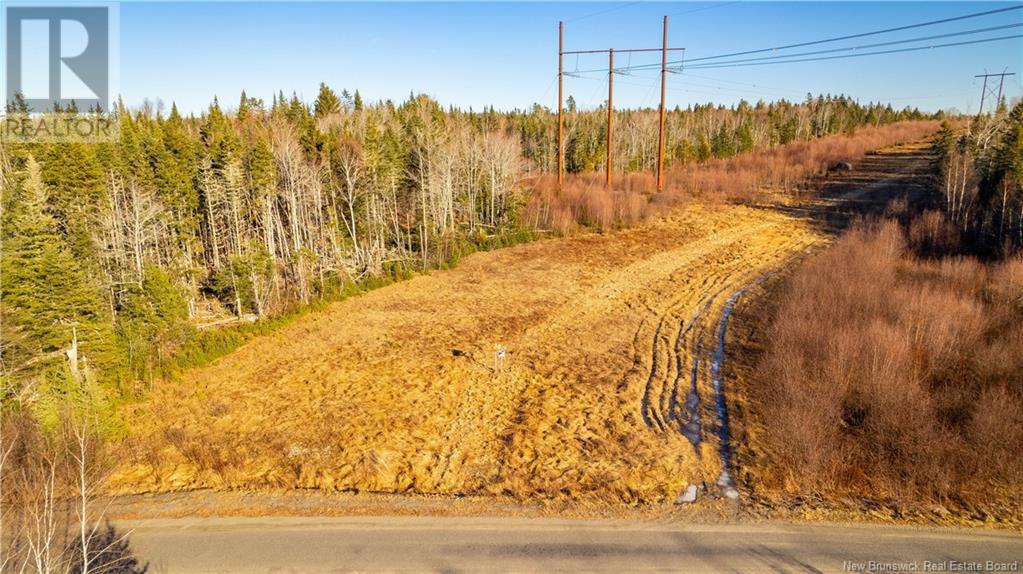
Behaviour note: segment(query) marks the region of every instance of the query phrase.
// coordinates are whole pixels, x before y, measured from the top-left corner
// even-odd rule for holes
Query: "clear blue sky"
[[[525,108],[537,102],[554,108],[556,103],[557,21],[565,20],[566,50],[660,46],[662,15],[670,15],[669,44],[687,48],[687,59],[764,48],[922,22],[1009,6],[1005,3],[955,2],[805,2],[340,3],[169,3],[123,2],[121,6],[121,91],[128,106],[138,105],[145,99],[177,102],[183,112],[201,112],[216,94],[224,105],[235,106],[241,91],[268,100],[278,90],[312,100],[321,81],[340,89],[359,90],[366,100],[403,99],[412,91],[430,94],[443,104],[478,109],[491,104],[499,109]],[[741,99],[801,99],[807,92],[844,93],[862,101],[879,100],[931,110],[953,107],[975,113],[980,99],[979,72],[1022,71],[1023,41],[1017,40],[888,55],[802,63],[707,70],[669,76],[668,106],[705,102],[731,104]],[[1023,9],[984,17],[794,50],[800,52],[1023,23]],[[615,107],[656,106],[658,96],[656,70],[615,77]],[[573,95],[581,107],[597,106],[606,98],[606,73],[590,73],[588,78],[566,78],[566,95]],[[565,58],[567,71],[606,67],[606,55]],[[928,43],[956,42],[976,38],[1023,34],[1023,27],[934,41]],[[1006,93],[1011,99],[1023,94],[1021,75],[1006,79]],[[632,56],[631,64],[656,62],[660,55]],[[616,65],[630,64],[629,56],[617,55]]]

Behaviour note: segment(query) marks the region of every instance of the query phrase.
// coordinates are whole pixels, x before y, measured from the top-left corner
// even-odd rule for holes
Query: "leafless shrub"
[[[910,222],[908,236],[909,242],[914,252],[923,257],[936,257],[943,254],[954,253],[959,248],[959,234],[956,228],[947,219],[941,211],[929,210]]]
[[[810,141],[802,141],[722,159],[714,159],[700,163],[673,167],[667,171],[664,192],[656,193],[656,179],[649,172],[615,174],[610,189],[605,184],[605,174],[591,172],[568,175],[560,192],[554,176],[543,176],[533,180],[526,210],[526,221],[538,227],[564,233],[578,224],[603,229],[632,225],[652,215],[664,213],[695,197],[708,201],[731,203],[757,203],[771,193],[800,194],[810,180],[826,177],[831,164],[857,162],[867,151],[897,143],[922,139],[938,129],[934,121],[900,123],[858,130],[854,135],[838,135]]]
[[[96,504],[97,491],[109,467],[94,422],[83,416],[69,412],[62,414],[57,429],[44,429],[32,415],[20,410],[9,410],[0,419],[0,559],[0,571],[50,573],[65,572],[107,574],[144,572],[130,553],[126,537],[118,534],[103,518],[104,510]]]
[[[910,226],[908,242],[895,221],[859,223],[833,246],[805,263],[791,278],[780,305],[754,389],[754,411],[766,426],[762,445],[769,454],[763,461],[766,486],[786,492],[884,497],[903,502],[958,500],[961,504],[989,504],[1021,495],[1023,464],[1018,454],[1023,403],[1023,304],[1023,263],[1018,259],[987,267],[972,258],[917,259],[907,248],[927,244],[933,252],[943,243],[945,221],[930,213]]]

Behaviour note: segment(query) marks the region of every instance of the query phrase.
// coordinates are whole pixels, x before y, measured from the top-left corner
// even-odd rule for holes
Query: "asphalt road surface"
[[[376,571],[441,572],[667,571],[711,573],[716,572],[1020,572],[1023,555],[1023,534],[1004,532],[927,529],[904,527],[770,524],[708,526],[642,522],[543,519],[394,517],[274,518],[198,518],[119,521],[117,527],[130,533],[133,550],[156,573],[202,572],[263,573]]]

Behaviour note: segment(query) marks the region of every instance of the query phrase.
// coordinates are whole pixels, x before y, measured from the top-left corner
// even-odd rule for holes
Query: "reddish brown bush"
[[[910,245],[915,253],[925,257],[933,257],[956,252],[959,247],[959,232],[946,218],[941,211],[927,211],[910,223],[908,235]]]
[[[1023,496],[1023,458],[1017,456],[1023,437],[1023,258],[988,266],[970,258],[919,259],[911,254],[898,223],[859,223],[830,248],[804,263],[787,284],[751,394],[754,416],[764,427],[760,473],[767,487],[784,492],[864,496],[906,502],[934,501],[967,505],[1000,504]],[[940,216],[929,215],[910,226],[909,243],[928,240],[944,232]]]
[[[564,232],[579,224],[605,229],[631,225],[649,216],[670,210],[695,197],[711,201],[752,203],[763,200],[770,192],[797,193],[813,178],[826,174],[828,166],[838,162],[855,162],[869,151],[897,143],[920,140],[935,132],[938,126],[932,120],[863,128],[852,135],[837,135],[810,141],[803,141],[727,158],[673,167],[666,172],[664,192],[656,193],[656,178],[650,173],[614,174],[612,188],[606,188],[604,173],[569,174],[560,192],[554,176],[543,176],[531,181],[531,191],[526,208],[526,221],[540,228]]]

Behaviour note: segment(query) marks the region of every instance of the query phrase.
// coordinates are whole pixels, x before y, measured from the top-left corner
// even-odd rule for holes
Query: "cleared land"
[[[120,492],[159,491],[199,488],[286,488],[451,494],[493,494],[535,499],[576,499],[615,502],[657,502],[675,499],[688,483],[718,483],[729,449],[721,449],[727,416],[720,392],[734,372],[725,344],[734,344],[723,323],[733,305],[757,293],[761,280],[827,239],[819,215],[835,208],[786,209],[696,205],[628,231],[543,241],[471,256],[456,269],[426,275],[330,306],[205,367],[187,373],[181,381],[160,383],[131,415],[136,425],[123,447],[123,463],[111,483]],[[495,352],[498,343],[508,350],[502,362]]]
[[[625,501],[673,498],[688,482],[717,479],[721,469],[714,436],[708,432],[697,449],[681,433],[677,423],[691,382],[692,356],[697,348],[709,358],[721,307],[729,296],[822,240],[810,221],[764,209],[692,206],[678,214],[625,232],[544,241],[469,257],[458,268],[421,277],[333,305],[177,381],[160,384],[132,418],[140,423],[126,445],[128,461],[113,483],[124,490],[212,487],[289,487],[435,493],[483,492],[521,496],[591,495]],[[709,359],[698,364],[699,413],[704,421],[714,421]],[[497,362],[495,344],[508,348],[502,365]]]

